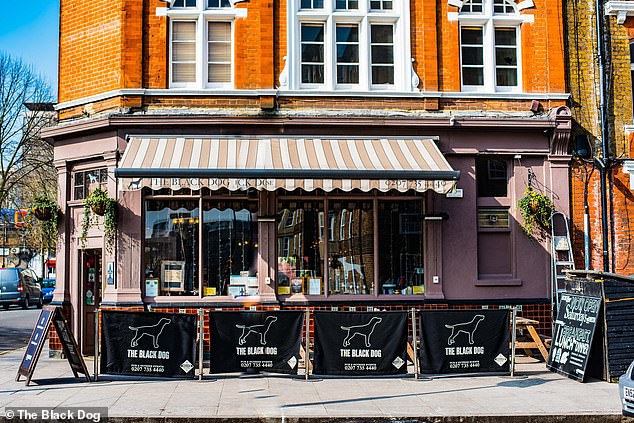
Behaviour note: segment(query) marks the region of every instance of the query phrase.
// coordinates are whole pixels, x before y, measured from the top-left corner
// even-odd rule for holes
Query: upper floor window
[[[229,0],[175,0],[167,14],[171,18],[170,31],[170,86],[177,88],[213,88],[228,89],[233,88],[233,21],[238,15],[237,10],[232,8]]]
[[[409,32],[409,2],[405,0],[289,0],[288,21],[289,28],[288,57],[284,73],[288,77],[282,81],[282,89],[341,90],[357,91],[388,90],[412,91],[412,73]]]
[[[460,26],[461,81],[463,91],[521,91],[520,28],[522,19],[513,0],[469,0],[464,3],[459,14]]]
[[[73,173],[73,200],[82,200],[84,199],[97,188],[107,191],[108,172],[106,168],[99,169],[82,171],[77,171]]]

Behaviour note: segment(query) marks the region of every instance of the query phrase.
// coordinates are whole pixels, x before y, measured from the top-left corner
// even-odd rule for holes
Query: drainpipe
[[[608,84],[609,73],[605,72],[605,62],[607,51],[604,23],[604,17],[603,0],[596,0],[596,29],[598,49],[599,86],[600,96],[600,114],[601,136],[602,140],[601,145],[601,157],[594,159],[600,170],[600,185],[602,232],[602,239],[603,271],[610,272],[609,247],[609,236],[607,202],[607,175],[610,163],[609,136],[608,105],[606,91]]]

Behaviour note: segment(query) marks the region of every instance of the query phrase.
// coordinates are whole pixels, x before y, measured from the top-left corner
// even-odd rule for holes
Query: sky
[[[3,7],[0,16],[0,50],[13,56],[22,58],[25,62],[33,66],[51,86],[53,92],[56,97],[57,85],[58,41],[59,9],[59,0],[21,0],[17,1],[3,1]]]

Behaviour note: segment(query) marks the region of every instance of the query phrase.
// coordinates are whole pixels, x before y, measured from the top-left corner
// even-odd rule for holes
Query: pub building
[[[84,355],[94,351],[95,312],[100,309],[146,310],[195,313],[197,309],[286,309],[302,307],[345,310],[522,306],[522,315],[539,320],[543,328],[550,327],[550,293],[549,236],[524,234],[517,204],[529,183],[553,199],[557,210],[569,214],[569,147],[571,119],[566,103],[560,0],[513,1],[509,0],[426,1],[382,0],[288,0],[277,2],[210,0],[121,0],[106,2],[61,1],[58,124],[42,133],[54,146],[61,210],[55,303],[65,309]],[[112,249],[105,242],[103,217],[82,236],[85,200],[98,187],[118,202],[117,234]]]

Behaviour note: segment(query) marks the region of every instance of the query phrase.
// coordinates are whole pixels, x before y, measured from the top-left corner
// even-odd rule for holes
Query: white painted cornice
[[[609,0],[605,5],[605,14],[608,16],[617,16],[617,24],[624,24],[627,17],[634,16],[634,1],[617,1]]]

